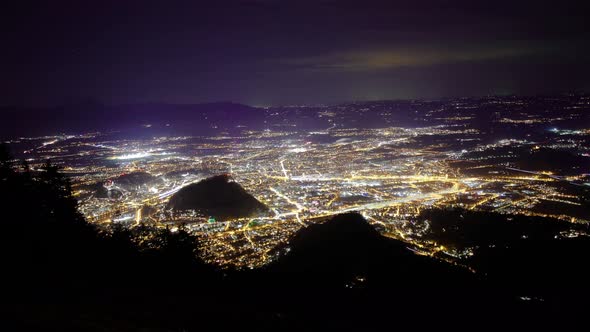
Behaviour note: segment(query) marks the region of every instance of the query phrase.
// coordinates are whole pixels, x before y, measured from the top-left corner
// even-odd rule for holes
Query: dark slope
[[[462,260],[464,264],[471,266],[490,281],[517,295],[535,299],[541,299],[546,302],[559,303],[562,308],[573,308],[586,301],[590,293],[590,289],[584,285],[586,280],[590,280],[590,269],[586,263],[590,247],[590,238],[584,235],[590,233],[589,225],[572,223],[554,219],[520,215],[507,215],[489,212],[473,211],[461,209],[435,209],[422,211],[418,221],[429,220],[430,227],[425,237],[449,248],[465,249],[470,247],[473,251],[473,255]]]
[[[277,312],[281,314],[280,327],[295,330],[379,330],[392,324],[397,327],[432,328],[449,327],[460,328],[480,319],[488,319],[494,314],[507,315],[519,305],[513,297],[499,289],[488,288],[486,283],[465,269],[412,253],[404,243],[382,236],[358,214],[344,214],[336,217],[322,224],[313,225],[299,231],[289,243],[290,251],[276,262],[260,270],[244,272],[236,276],[233,291],[245,298],[264,299],[256,303],[258,312]],[[462,317],[455,321],[448,320],[458,314]]]
[[[440,262],[429,257],[419,256],[410,251],[405,243],[382,236],[360,215],[353,213],[337,216],[324,223],[312,225],[300,231],[290,240],[289,253],[267,269],[274,274],[293,276],[303,283],[337,287],[356,286],[363,287],[367,286],[388,287],[399,282],[437,288],[432,282],[432,275],[437,275],[437,283],[445,282],[447,286],[456,285],[475,281],[473,275],[466,270]]]
[[[167,207],[175,211],[194,210],[204,215],[209,215],[221,220],[230,218],[251,217],[263,215],[268,211],[268,208],[245,190],[228,175],[218,175],[187,186],[183,188],[171,197]]]

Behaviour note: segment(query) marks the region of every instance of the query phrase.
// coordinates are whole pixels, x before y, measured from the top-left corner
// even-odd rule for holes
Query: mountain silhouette
[[[279,312],[285,317],[279,326],[283,329],[296,330],[309,329],[309,322],[316,330],[380,330],[394,319],[397,327],[431,327],[454,326],[448,319],[459,312],[463,315],[461,322],[466,323],[468,319],[478,320],[489,316],[491,307],[507,316],[516,304],[511,297],[500,289],[492,288],[475,274],[463,267],[449,264],[432,257],[416,255],[403,242],[380,235],[360,214],[350,213],[336,216],[322,223],[311,225],[298,231],[283,249],[286,253],[268,266],[252,271],[243,271],[236,275],[234,290],[238,290],[242,297],[258,300],[256,309],[261,312]]]
[[[219,220],[235,218],[260,216],[267,212],[268,208],[244,189],[228,175],[218,175],[184,187],[171,197],[169,202],[167,208],[176,211],[194,210],[205,216],[211,216]]]
[[[394,283],[419,284],[423,287],[423,282],[429,283],[430,276],[437,275],[440,281],[447,280],[447,286],[463,284],[474,281],[472,274],[465,269],[455,267],[429,257],[420,256],[411,251],[407,243],[383,236],[358,213],[349,213],[336,216],[323,223],[311,225],[301,230],[290,239],[288,246],[288,252],[268,269],[274,273],[295,276],[300,282],[318,285],[340,287],[344,285],[354,286],[364,284],[368,286],[389,287]]]
[[[255,127],[263,125],[264,113],[262,109],[236,103],[222,102],[191,104],[148,103],[117,105],[108,105],[93,101],[84,102],[49,108],[0,107],[0,111],[4,116],[5,120],[0,125],[0,138],[5,139],[23,135],[45,135],[63,132],[70,133],[76,133],[94,131],[132,130],[131,134],[138,135],[151,135],[173,129],[175,133],[184,132],[206,134],[211,134],[219,131],[235,129],[236,125]],[[27,123],[26,127],[11,125],[15,123]],[[31,117],[37,121],[31,122]],[[148,123],[150,127],[146,130]]]

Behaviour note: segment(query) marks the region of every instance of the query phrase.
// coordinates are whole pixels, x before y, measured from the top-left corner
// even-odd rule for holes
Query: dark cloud
[[[551,51],[546,49],[541,45],[536,47],[528,45],[509,45],[497,47],[461,45],[457,47],[432,47],[428,46],[420,47],[402,47],[393,49],[352,51],[309,57],[286,59],[284,63],[312,70],[365,71],[372,71],[387,70],[408,67],[425,67],[457,63],[472,62],[480,63],[492,60],[499,60],[525,58],[529,56],[546,54]]]

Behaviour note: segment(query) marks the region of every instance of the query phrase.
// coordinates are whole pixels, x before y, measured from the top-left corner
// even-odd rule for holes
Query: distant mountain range
[[[331,105],[272,106],[266,109],[228,102],[189,104],[149,103],[118,105],[107,105],[92,101],[51,108],[0,107],[0,139],[28,136],[87,133],[92,131],[111,132],[120,132],[126,137],[148,137],[174,135],[207,136],[222,133],[240,133],[244,130],[285,130],[324,131],[329,128],[357,128],[413,127],[444,126],[462,124],[479,131],[483,141],[496,142],[499,136],[531,140],[537,137],[531,135],[534,131],[547,132],[549,122],[553,128],[586,129],[589,120],[587,96],[554,96],[522,97],[514,96],[425,100],[393,100],[354,102]],[[412,144],[426,144],[437,138],[433,136],[430,140],[416,142]]]
[[[250,126],[262,122],[264,118],[263,110],[245,105],[227,102],[196,104],[184,104],[148,103],[110,106],[95,102],[87,102],[71,105],[45,109],[39,108],[7,107],[0,108],[0,114],[4,120],[0,122],[0,128],[2,138],[6,138],[24,135],[47,135],[61,133],[76,133],[93,131],[116,130],[151,127],[160,127],[164,128],[172,126],[176,129],[209,130],[221,128],[228,123]]]

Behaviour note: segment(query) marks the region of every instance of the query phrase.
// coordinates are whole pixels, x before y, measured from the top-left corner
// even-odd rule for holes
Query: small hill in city
[[[177,211],[195,210],[201,214],[211,216],[219,220],[244,217],[253,217],[262,215],[267,213],[268,209],[267,207],[244,189],[228,175],[218,175],[184,187],[172,196],[168,204],[168,208]]]
[[[97,198],[119,198],[123,195],[123,191],[136,189],[141,186],[156,182],[158,179],[147,172],[139,171],[123,174],[105,181],[98,182],[90,186],[89,188]],[[110,188],[105,187],[105,183],[110,183]]]

